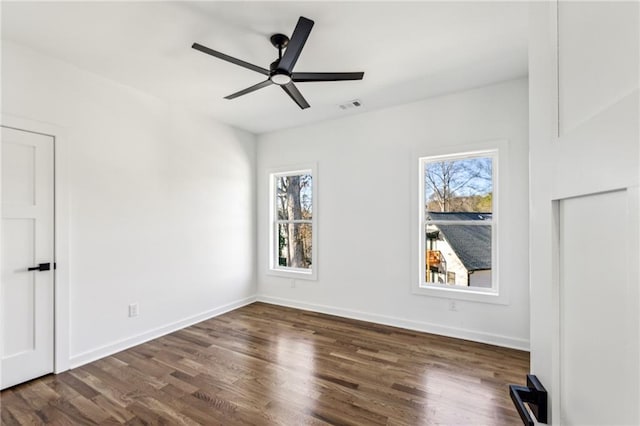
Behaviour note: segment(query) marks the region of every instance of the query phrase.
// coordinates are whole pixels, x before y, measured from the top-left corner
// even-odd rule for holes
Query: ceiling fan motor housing
[[[280,58],[270,64],[270,73],[269,78],[274,84],[281,85],[288,84],[291,80],[291,73],[283,69],[279,69]],[[279,36],[284,37],[284,39],[277,39],[278,42],[284,40],[283,45],[287,44],[289,39],[285,36],[281,34],[276,34],[271,37],[272,42],[275,46],[274,38],[276,38]]]
[[[278,59],[276,60],[270,64],[270,68],[271,74],[272,74],[278,70],[278,68],[280,60]]]
[[[289,74],[286,70],[282,70],[275,68],[277,69],[272,69],[269,79],[275,84],[280,85],[284,85],[290,83],[292,80],[290,72]],[[276,63],[277,65],[277,60]]]

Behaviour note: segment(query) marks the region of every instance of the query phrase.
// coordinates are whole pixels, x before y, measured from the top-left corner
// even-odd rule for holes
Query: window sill
[[[414,285],[412,291],[413,294],[418,295],[475,302],[484,303],[507,305],[509,301],[505,294],[497,291],[487,290],[474,290],[459,288],[452,288],[452,286],[424,286]]]
[[[267,275],[275,276],[284,278],[295,279],[309,280],[313,281],[317,280],[317,275],[315,271],[309,272],[301,270],[289,269],[270,269],[267,271]]]

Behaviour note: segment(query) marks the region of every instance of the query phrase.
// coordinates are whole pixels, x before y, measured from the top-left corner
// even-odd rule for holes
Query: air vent
[[[362,106],[362,102],[360,100],[356,99],[356,100],[349,101],[343,104],[340,104],[339,107],[340,109],[345,110],[351,109],[353,108],[357,108]]]

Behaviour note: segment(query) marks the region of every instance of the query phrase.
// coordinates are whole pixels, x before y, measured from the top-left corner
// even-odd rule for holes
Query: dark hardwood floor
[[[2,424],[124,424],[315,425],[485,425],[522,424],[508,395],[507,383],[522,383],[529,368],[529,354],[525,352],[260,303],[250,305],[64,373],[49,376],[3,391],[0,396]]]

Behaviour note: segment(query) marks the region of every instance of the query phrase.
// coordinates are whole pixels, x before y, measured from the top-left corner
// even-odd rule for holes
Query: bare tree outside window
[[[486,157],[455,160],[432,161],[425,163],[424,177],[425,189],[425,199],[427,211],[442,212],[492,212],[492,159]]]
[[[494,285],[492,276],[494,209],[494,161],[496,153],[478,154],[463,154],[422,159],[424,192],[423,196],[424,222],[422,230],[424,241],[424,249],[422,256],[425,265],[424,274],[425,283],[451,286],[483,288],[493,289]]]
[[[312,177],[310,173],[290,175],[277,175],[275,179],[275,189],[277,216],[275,231],[277,238],[278,267],[283,267],[301,269],[312,269]]]

